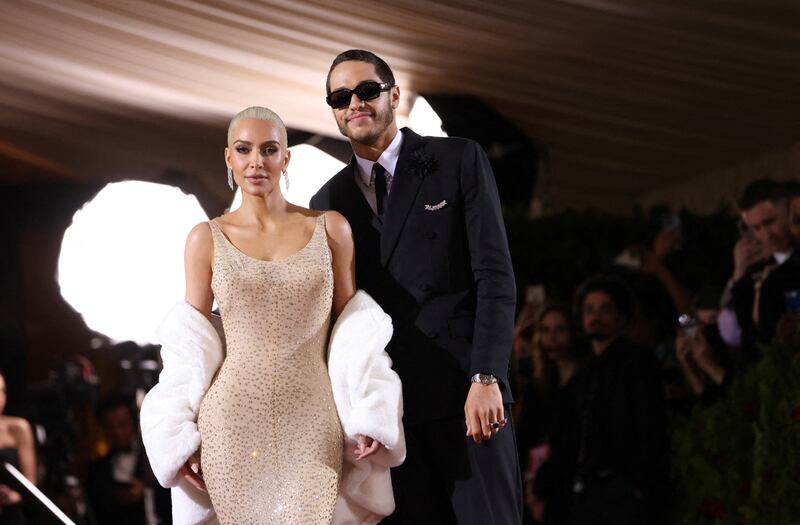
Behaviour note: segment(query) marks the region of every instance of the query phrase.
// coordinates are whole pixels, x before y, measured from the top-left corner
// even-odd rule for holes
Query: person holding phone
[[[746,187],[739,202],[739,207],[741,218],[753,240],[744,235],[734,249],[735,272],[733,278],[732,292],[733,304],[742,334],[741,348],[747,357],[755,357],[756,342],[769,342],[774,336],[778,321],[786,309],[784,295],[786,291],[800,288],[800,254],[794,253],[795,241],[791,234],[789,225],[788,202],[792,189],[791,185],[767,179],[762,179],[753,182]],[[762,258],[756,262],[751,263],[757,254],[756,243],[760,246]]]

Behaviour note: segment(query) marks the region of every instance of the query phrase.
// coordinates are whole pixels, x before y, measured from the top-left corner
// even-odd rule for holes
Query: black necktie
[[[376,162],[373,166],[373,171],[376,199],[377,215],[382,218],[384,213],[386,200],[388,196],[386,180],[386,173],[384,168]]]

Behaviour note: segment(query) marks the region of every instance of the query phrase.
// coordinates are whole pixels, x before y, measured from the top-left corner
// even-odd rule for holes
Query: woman
[[[577,341],[569,306],[557,303],[551,303],[544,306],[537,316],[533,341],[534,355],[539,354],[541,363],[539,372],[522,396],[518,441],[524,450],[525,456],[523,460],[526,497],[526,503],[534,522],[539,523],[544,520],[545,501],[555,497],[556,492],[549,490],[547,469],[544,465],[550,455],[553,427],[557,422],[559,411],[565,409],[569,396],[565,394],[570,387],[570,382],[583,363],[587,353],[584,347]],[[540,467],[544,468],[544,474],[537,477]]]
[[[36,483],[36,462],[34,441],[31,426],[25,419],[3,415],[6,404],[6,385],[5,376],[0,371],[0,461],[9,463],[19,469],[25,477],[33,483]],[[0,483],[0,524],[20,524],[25,522],[20,505],[22,501],[22,495],[4,483]]]
[[[339,316],[354,296],[354,247],[348,222],[337,212],[318,213],[286,202],[278,182],[285,175],[290,159],[285,128],[280,118],[267,108],[251,107],[236,115],[230,123],[225,158],[229,176],[242,188],[243,198],[241,208],[195,227],[189,234],[185,251],[186,303],[209,320],[214,298],[219,304],[226,344],[225,358],[203,398],[197,421],[201,447],[183,466],[180,472],[198,491],[207,491],[220,523],[268,523],[329,524],[332,519],[342,478],[343,434],[337,410],[341,408],[329,378],[326,359],[331,319]],[[158,477],[161,470],[152,428],[158,426],[157,409],[146,401],[142,408],[144,441]],[[382,443],[359,433],[354,458],[358,461],[380,453]],[[199,362],[197,366],[212,376],[218,363]],[[160,385],[172,364],[162,348],[165,370],[160,379]],[[159,330],[161,339],[169,339],[169,330]]]

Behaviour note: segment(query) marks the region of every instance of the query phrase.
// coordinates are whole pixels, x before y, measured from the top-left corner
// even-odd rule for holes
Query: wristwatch
[[[471,383],[479,383],[483,385],[488,385],[497,384],[497,378],[490,374],[477,373],[470,377]]]

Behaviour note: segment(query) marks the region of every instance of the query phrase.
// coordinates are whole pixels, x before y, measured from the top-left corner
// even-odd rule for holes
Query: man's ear
[[[400,100],[400,90],[399,86],[394,86],[391,90],[391,107],[396,110],[399,106]]]

